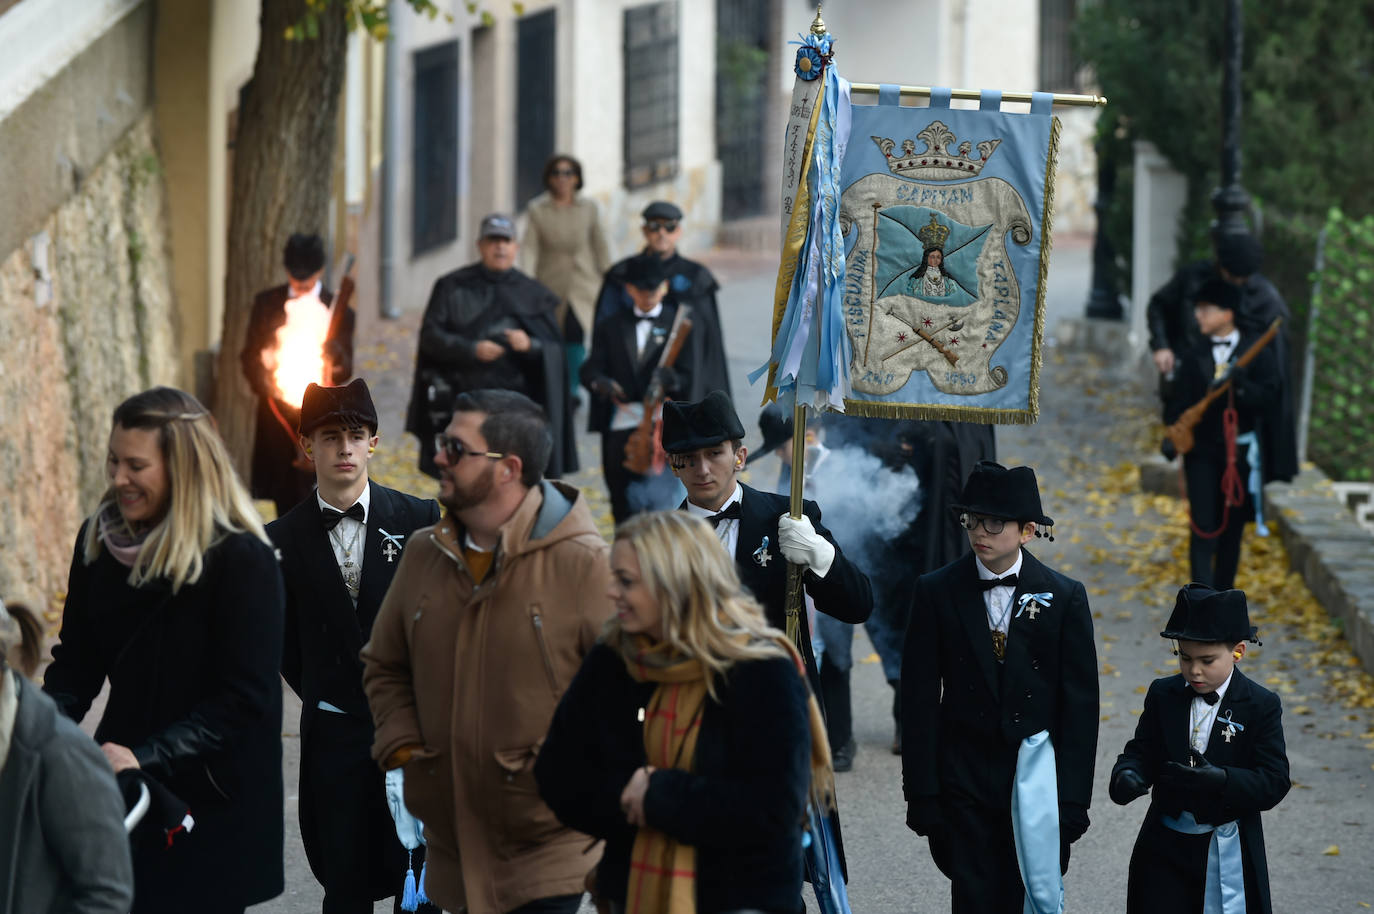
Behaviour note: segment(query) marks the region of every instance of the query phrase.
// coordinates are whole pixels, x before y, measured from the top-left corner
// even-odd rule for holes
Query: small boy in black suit
[[[689,333],[673,367],[660,365],[680,306],[665,299],[670,285],[663,261],[655,254],[641,254],[630,259],[625,266],[625,289],[634,303],[632,309],[615,311],[595,326],[590,354],[580,369],[581,381],[592,394],[588,430],[601,433],[603,475],[617,525],[639,511],[669,508],[681,496],[665,465],[650,475],[637,474],[624,467],[626,443],[643,418],[646,398],[655,384],[671,400],[684,396],[692,384],[688,368],[693,362],[694,335]],[[654,487],[637,499],[630,488],[636,483],[652,485],[656,481],[663,483],[663,498]]]
[[[981,460],[973,469],[953,510],[967,533],[973,552],[917,579],[903,653],[901,687],[903,784],[909,828],[928,838],[933,859],[952,884],[952,910],[958,914],[1061,910],[1070,845],[1087,830],[1099,717],[1098,677],[1092,621],[1084,585],[1046,567],[1023,548],[1030,539],[1052,530],[1053,521],[1043,514],[1034,470]]]
[[[1191,518],[1189,554],[1192,580],[1224,590],[1234,585],[1245,523],[1255,518],[1263,467],[1273,464],[1272,454],[1261,454],[1261,444],[1269,440],[1260,428],[1284,396],[1278,364],[1272,347],[1266,347],[1244,368],[1235,364],[1261,334],[1239,330],[1234,319],[1242,299],[1239,287],[1215,277],[1201,286],[1194,312],[1204,338],[1181,355],[1173,388],[1165,407],[1165,422],[1172,425],[1190,407],[1204,398],[1211,387],[1230,378],[1231,390],[1211,404],[1194,430],[1194,447],[1182,458]],[[1234,450],[1234,466],[1227,456]]]
[[[1195,582],[1181,589],[1163,637],[1177,640],[1180,674],[1155,680],[1149,688],[1134,738],[1127,743],[1113,770],[1109,790],[1112,800],[1122,806],[1155,788],[1130,861],[1127,914],[1151,914],[1162,911],[1218,910],[1268,914],[1272,911],[1260,813],[1277,805],[1291,788],[1278,696],[1245,677],[1235,665],[1258,632],[1249,623],[1245,593],[1238,590],[1219,591]]]

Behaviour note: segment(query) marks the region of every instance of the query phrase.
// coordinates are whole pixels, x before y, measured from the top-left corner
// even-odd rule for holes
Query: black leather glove
[[[934,833],[943,829],[944,823],[938,797],[920,797],[908,802],[906,821],[909,828],[921,836],[930,836]]]
[[[1087,808],[1077,803],[1066,802],[1059,805],[1059,820],[1061,840],[1070,843],[1077,841],[1086,831],[1091,826]]]
[[[659,366],[654,373],[654,379],[666,391],[676,391],[681,381],[681,376],[675,369],[669,366]]]
[[[1191,793],[1217,795],[1223,790],[1227,781],[1226,769],[1212,765],[1205,757],[1193,754],[1195,765],[1191,767],[1177,762],[1168,762],[1161,768],[1160,779],[1161,783],[1175,790]]]
[[[1109,795],[1113,802],[1123,806],[1144,795],[1148,792],[1149,786],[1141,773],[1135,769],[1127,767],[1119,769],[1113,774],[1109,787]]]
[[[602,376],[593,380],[588,386],[592,393],[603,398],[623,401],[627,399],[625,392],[619,383],[608,377]]]

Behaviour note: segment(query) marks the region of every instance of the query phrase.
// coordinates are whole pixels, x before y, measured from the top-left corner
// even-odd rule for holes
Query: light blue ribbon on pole
[[[837,846],[828,817],[814,801],[808,804],[809,826],[803,835],[804,862],[807,874],[813,886],[818,908],[822,914],[852,914]]]
[[[1246,910],[1242,850],[1239,834],[1239,824],[1235,820],[1216,826],[1199,824],[1191,812],[1184,810],[1176,817],[1164,815],[1161,820],[1165,826],[1179,833],[1197,835],[1211,833],[1208,856],[1203,910],[1205,914],[1245,914]]]
[[[1023,739],[1018,751],[1011,806],[1013,831],[1018,864],[1026,891],[1022,914],[1062,914],[1064,907],[1064,891],[1060,861],[1060,832],[1055,751],[1047,729]]]
[[[1270,532],[1263,520],[1263,492],[1262,485],[1261,452],[1256,432],[1252,431],[1237,436],[1236,445],[1247,445],[1246,459],[1250,469],[1247,486],[1255,506],[1256,520],[1256,532],[1261,536],[1267,537]]]

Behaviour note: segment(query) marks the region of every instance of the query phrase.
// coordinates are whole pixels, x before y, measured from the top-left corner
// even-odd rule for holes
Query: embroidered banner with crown
[[[852,353],[847,410],[857,414],[1025,423],[1038,415],[1038,381],[1056,130],[1051,115],[1002,113],[993,99],[984,98],[981,110],[951,110],[937,93],[931,107],[899,107],[894,88],[880,94],[880,105],[851,107],[853,139],[842,167],[840,222],[846,249],[844,312]]]
[[[774,346],[766,398],[881,417],[947,419],[989,423],[1030,423],[1038,417],[1038,387],[1058,123],[1050,113],[1052,95],[1036,92],[1030,113],[1001,112],[1000,92],[983,92],[978,110],[951,109],[949,90],[934,89],[929,107],[901,106],[897,86],[881,86],[878,105],[850,104],[850,86],[834,72],[829,37],[804,36],[799,56],[813,63],[799,78],[789,137],[805,137],[784,179],[784,249],[775,303]]]

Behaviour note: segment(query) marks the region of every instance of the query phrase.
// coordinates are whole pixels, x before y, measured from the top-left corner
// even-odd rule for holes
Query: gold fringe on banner
[[[1062,124],[1058,117],[1053,117],[1047,156],[1041,229],[1041,241],[1032,344],[1030,385],[1028,396],[1028,410],[1032,423],[1039,418],[1039,385],[1043,356],[1043,338],[1045,330],[1045,305],[1048,273],[1052,246],[1052,225],[1058,148]]]
[[[968,406],[935,404],[900,403],[864,400],[846,399],[844,414],[867,418],[935,420],[959,421],[986,424],[1025,425],[1034,424],[1037,417],[1025,409],[996,409]]]

